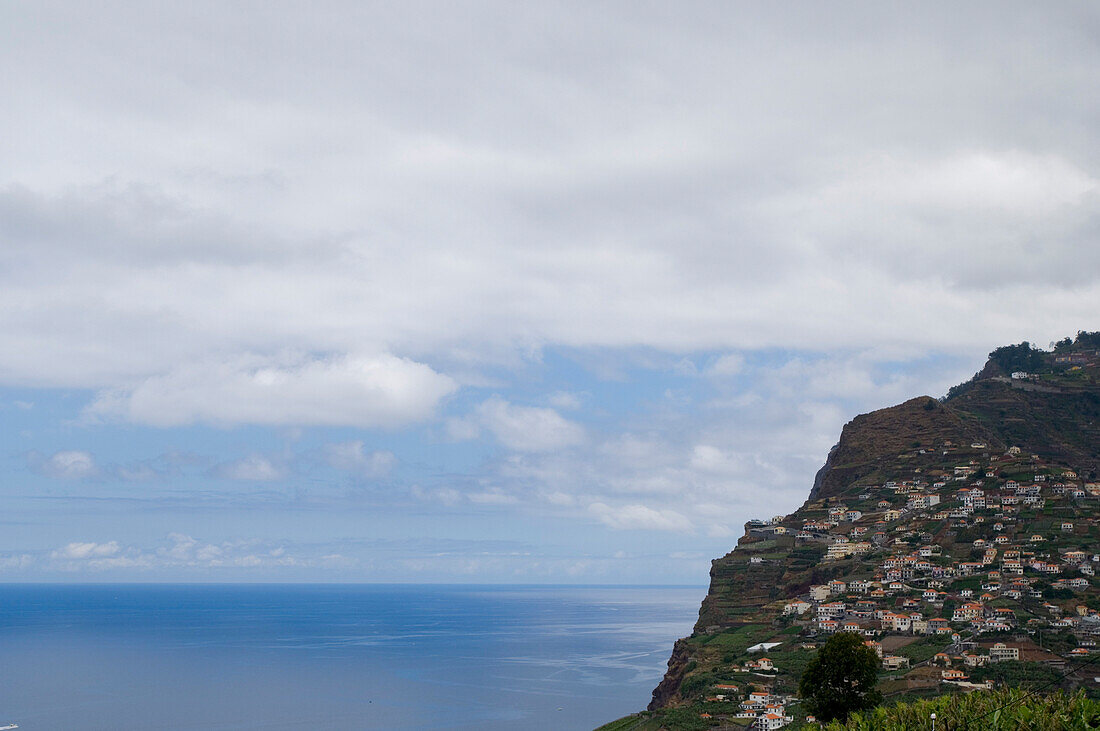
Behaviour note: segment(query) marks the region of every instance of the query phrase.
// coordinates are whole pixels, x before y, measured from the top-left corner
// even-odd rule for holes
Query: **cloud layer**
[[[169,569],[257,570],[261,569],[312,568],[348,568],[354,561],[338,554],[314,555],[309,556],[288,552],[285,546],[268,544],[258,541],[237,540],[218,543],[204,543],[184,534],[172,533],[157,546],[147,548],[124,544],[114,540],[102,542],[72,542],[37,556],[30,554],[0,558],[0,569],[25,570],[34,566],[43,571],[69,573],[100,573],[116,571],[147,573]]]
[[[1086,2],[1041,9],[1025,3],[885,9],[869,2],[829,10],[689,4],[677,11],[552,3],[519,11],[492,3],[420,13],[333,3],[307,10],[211,6],[193,14],[174,7],[128,18],[124,35],[113,13],[16,3],[5,8],[3,59],[16,85],[5,104],[0,229],[5,243],[0,293],[0,382],[104,388],[93,411],[158,425],[211,422],[395,425],[423,418],[453,388],[437,364],[501,362],[545,345],[689,350],[783,346],[816,349],[874,343],[966,350],[1018,339],[1050,340],[1091,317],[1100,301],[1098,232],[1100,161],[1092,122],[1099,110],[1089,83],[1100,53],[1086,31],[1097,12]],[[288,350],[325,355],[286,364],[273,355]]]

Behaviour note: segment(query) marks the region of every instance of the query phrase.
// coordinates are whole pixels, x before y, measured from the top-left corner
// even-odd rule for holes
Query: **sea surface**
[[[150,731],[154,729],[588,729],[644,707],[661,676],[675,639],[689,633],[706,588],[660,587],[341,585],[16,585],[0,585],[0,724],[16,721],[22,731]]]

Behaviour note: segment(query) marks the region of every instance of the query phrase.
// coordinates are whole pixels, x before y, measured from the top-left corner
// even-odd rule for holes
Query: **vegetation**
[[[865,645],[862,637],[856,633],[842,632],[834,635],[825,643],[815,658],[811,660],[802,676],[799,687],[800,695],[808,711],[823,721],[836,719],[845,720],[851,712],[873,707],[881,701],[881,695],[876,688],[878,676],[879,662],[875,652]]]
[[[1085,331],[1078,331],[1074,344],[1077,349],[1093,348],[1095,349],[1100,348],[1100,331],[1087,332]]]
[[[997,684],[1017,688],[1032,690],[1056,686],[1062,679],[1062,674],[1049,666],[1036,663],[1013,661],[1005,661],[974,669],[971,673],[971,681],[976,682],[993,681]]]
[[[932,635],[918,640],[897,650],[897,654],[908,658],[914,663],[926,662],[936,654],[944,651],[950,643],[949,638],[937,635]]]
[[[1025,341],[1017,345],[1004,346],[996,349],[989,354],[989,362],[996,366],[1006,375],[1015,372],[1035,372],[1043,369],[1046,362],[1043,356],[1043,352],[1031,346],[1029,342]]]
[[[1047,696],[1030,694],[1015,688],[987,693],[983,692],[964,695],[941,696],[934,699],[896,705],[854,714],[844,722],[834,722],[825,727],[831,731],[912,731],[932,728],[931,714],[936,713],[936,728],[945,731],[968,729],[987,731],[1004,731],[1022,729],[1045,729],[1070,731],[1100,728],[1100,702],[1089,699],[1082,693],[1067,695],[1059,693]]]

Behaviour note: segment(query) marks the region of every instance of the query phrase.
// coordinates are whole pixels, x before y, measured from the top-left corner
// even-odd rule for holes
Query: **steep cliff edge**
[[[858,416],[844,426],[839,442],[830,453],[807,502],[840,495],[848,485],[893,467],[900,455],[920,449],[930,449],[947,435],[953,438],[947,440],[958,444],[984,441],[999,449],[1004,443],[978,421],[931,397],[925,396],[915,398],[898,405]]]
[[[908,657],[917,669],[889,680],[888,693],[927,692],[940,686],[940,674],[929,671],[930,648],[947,647],[952,636],[979,643],[986,637],[1019,634],[1020,647],[1028,646],[1025,628],[1050,622],[1051,597],[1061,599],[1061,611],[1088,618],[1100,608],[1100,592],[1090,572],[1072,584],[1052,584],[1048,576],[1020,576],[1010,590],[1007,577],[1021,562],[1015,558],[1003,566],[1007,554],[1042,567],[1059,563],[1076,549],[1093,550],[1099,545],[1100,471],[1100,350],[1088,347],[1063,347],[1061,354],[1012,346],[995,351],[982,371],[941,400],[925,396],[854,418],[847,424],[816,477],[806,503],[783,519],[750,521],[735,550],[712,562],[710,587],[692,635],[678,641],[648,709],[693,708],[708,718],[731,717],[738,707],[728,704],[751,688],[764,689],[774,697],[794,697],[800,673],[820,637],[845,625]],[[952,611],[984,588],[988,626],[959,621]],[[886,629],[881,616],[905,609],[921,632]],[[837,622],[817,615],[825,598],[842,600]],[[1012,358],[1026,357],[1030,371],[1016,371],[1012,360],[994,357],[1008,349]],[[1064,658],[1036,648],[1035,662],[1064,662]],[[953,620],[946,638],[927,629]],[[829,590],[854,580],[855,594]],[[968,497],[974,491],[990,495],[988,503]],[[921,568],[894,569],[902,559]],[[978,566],[993,575],[975,578]],[[764,668],[755,664],[766,653]]]

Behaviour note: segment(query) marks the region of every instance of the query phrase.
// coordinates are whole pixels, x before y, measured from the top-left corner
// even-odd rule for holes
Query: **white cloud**
[[[244,423],[274,425],[289,424],[397,427],[432,417],[440,400],[455,390],[454,381],[423,364],[389,355],[370,357],[337,357],[325,359],[300,359],[286,364],[252,357],[181,366],[167,374],[146,379],[134,387],[103,392],[87,410],[89,417],[115,418],[164,427],[196,423],[233,424]]]
[[[24,553],[22,554],[12,554],[0,555],[0,570],[9,571],[20,571],[34,567],[37,563],[35,556]]]
[[[720,540],[739,534],[744,520],[791,511],[804,500],[816,472],[839,435],[842,425],[855,414],[894,403],[934,386],[953,365],[942,360],[896,362],[907,354],[892,351],[841,353],[828,357],[780,357],[745,363],[739,379],[707,379],[699,385],[710,398],[688,407],[665,407],[627,419],[614,430],[593,431],[585,441],[566,451],[511,453],[471,476],[519,500],[515,509],[538,511],[575,519],[596,517],[609,526],[627,525],[700,534]]]
[[[476,410],[476,416],[480,424],[490,431],[501,444],[509,449],[524,452],[544,452],[557,450],[576,445],[584,440],[584,431],[581,426],[564,418],[555,409],[514,405],[498,396],[493,396],[482,403]]]
[[[410,494],[416,499],[423,502],[432,503],[437,503],[446,506],[454,506],[463,500],[463,494],[459,491],[453,488],[445,487],[434,489],[426,489],[418,485],[415,485],[410,488]]]
[[[0,383],[107,389],[92,411],[155,424],[218,422],[391,425],[424,419],[455,385],[422,363],[453,361],[475,376],[480,364],[509,362],[543,346],[647,347],[693,359],[692,351],[859,347],[875,340],[973,353],[1025,337],[1043,343],[1086,323],[1100,305],[1100,250],[1096,246],[1099,169],[1091,73],[1100,59],[1082,6],[951,9],[923,5],[900,15],[859,3],[828,13],[784,6],[693,6],[673,15],[656,5],[633,13],[625,26],[619,6],[530,8],[508,16],[514,47],[483,43],[503,14],[492,3],[473,15],[450,8],[409,22],[413,10],[315,13],[289,6],[256,18],[229,4],[210,9],[205,33],[171,7],[128,21],[134,32],[119,38],[116,12],[11,10],[4,18],[14,40],[0,49],[0,65],[20,70],[0,118],[5,166],[0,181],[0,237],[6,242],[0,285]],[[402,354],[411,360],[380,365],[417,383],[408,393],[366,393],[352,363],[363,352]],[[281,350],[336,355],[318,364],[257,363],[244,354]],[[253,376],[268,367],[288,380],[278,399]],[[212,28],[255,26],[242,43],[226,44]],[[286,27],[300,28],[293,55],[274,44]],[[38,109],[65,108],[45,122]],[[165,110],[194,109],[184,120]]]
[[[688,358],[681,358],[672,368],[672,372],[682,376],[691,377],[698,375],[698,368],[692,360]]]
[[[96,477],[100,472],[93,455],[89,452],[78,450],[63,450],[54,453],[48,457],[33,451],[27,454],[27,462],[29,467],[36,472],[56,479],[75,480]]]
[[[748,455],[734,453],[720,449],[711,445],[701,444],[693,448],[689,464],[692,469],[706,473],[739,475],[748,477],[753,474],[760,466]]]
[[[707,371],[708,374],[721,377],[736,375],[742,372],[744,365],[744,359],[742,355],[734,353],[719,356],[710,366]]]
[[[631,504],[614,507],[599,502],[590,504],[588,510],[603,523],[613,528],[623,530],[657,530],[683,532],[693,532],[692,522],[684,515],[672,510],[658,510],[639,504]]]
[[[152,565],[150,558],[134,548],[121,546],[116,540],[102,543],[90,542],[76,542],[70,543],[50,553],[50,565],[54,568],[67,572],[98,571],[113,569],[127,569],[148,568]]]
[[[851,173],[826,191],[821,207],[841,205],[847,208],[857,204],[915,211],[955,211],[978,213],[990,210],[1018,219],[1041,217],[1081,203],[1084,196],[1097,190],[1098,181],[1076,165],[1055,155],[1029,153],[1011,149],[1000,153],[972,150],[930,160],[893,156],[877,156],[854,168]]]
[[[348,441],[326,445],[324,452],[327,463],[337,469],[358,474],[363,476],[376,477],[388,473],[396,463],[397,459],[393,452],[386,450],[365,451],[363,442],[359,440]]]
[[[552,491],[547,493],[542,494],[541,498],[550,504],[562,507],[567,507],[572,506],[576,503],[576,499],[573,495],[559,491]]]
[[[123,575],[132,575],[133,571],[151,572],[172,569],[266,569],[332,568],[345,570],[355,566],[356,560],[337,553],[321,554],[289,551],[285,546],[250,540],[241,540],[205,543],[183,533],[172,533],[157,546],[144,548],[136,545],[125,545],[117,541],[97,542],[72,542],[48,553],[44,562],[36,562],[43,568],[66,572],[90,572],[121,571]],[[34,557],[25,555],[6,562],[0,559],[0,568],[19,569],[35,563]]]
[[[104,543],[86,542],[72,542],[50,554],[54,559],[73,560],[98,559],[112,557],[118,555],[121,549],[116,540]]]
[[[124,481],[131,482],[143,482],[155,479],[161,474],[154,467],[147,463],[135,463],[128,465],[121,465],[114,468],[113,475]]]
[[[242,481],[272,481],[282,479],[285,475],[285,469],[280,465],[263,456],[253,454],[237,460],[218,465],[211,470],[212,475],[219,478]]]
[[[516,496],[510,495],[497,490],[490,490],[481,492],[471,493],[466,496],[471,503],[485,505],[511,505],[520,502]]]
[[[548,399],[549,404],[557,409],[571,411],[580,409],[583,403],[582,395],[576,393],[565,391],[559,391],[550,395]]]

